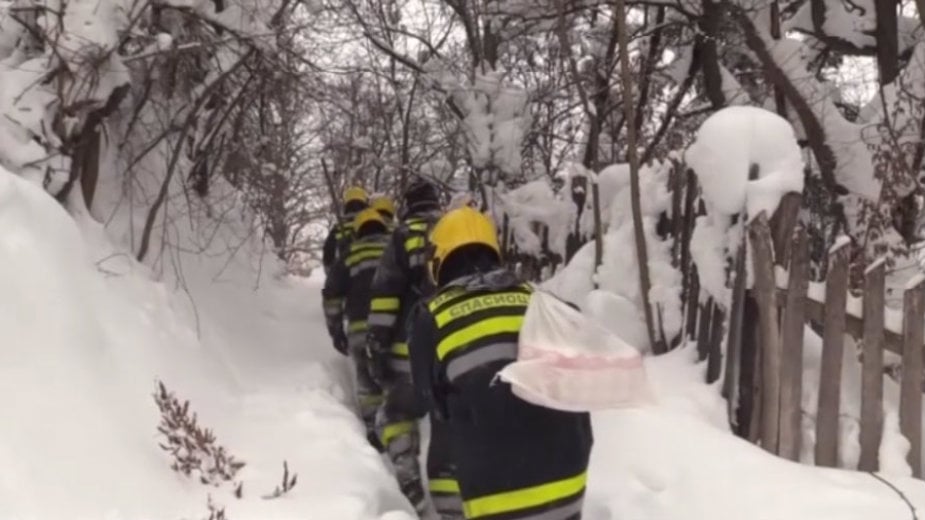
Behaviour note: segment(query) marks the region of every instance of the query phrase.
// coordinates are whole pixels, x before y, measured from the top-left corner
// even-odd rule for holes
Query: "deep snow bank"
[[[786,461],[732,435],[725,424],[725,402],[719,397],[717,388],[703,384],[703,367],[694,365],[696,349],[688,348],[655,358],[647,358],[647,369],[659,400],[659,405],[640,409],[600,413],[593,416],[595,443],[589,477],[587,518],[591,520],[742,520],[903,520],[913,518],[910,509],[895,491],[868,473],[814,467]],[[886,476],[889,482],[903,492],[919,511],[925,511],[925,482],[905,477]]]
[[[88,223],[80,227],[40,188],[0,169],[0,391],[5,396],[0,405],[0,518],[35,519],[197,519],[207,517],[207,493],[235,520],[255,518],[407,519],[409,509],[380,458],[367,444],[362,427],[346,404],[350,394],[343,363],[326,342],[318,298],[318,279],[301,282],[265,277],[258,283],[232,268],[218,282],[213,278],[224,259],[184,258],[182,291],[150,280],[147,269],[111,246],[100,227]],[[156,378],[162,380],[198,413],[201,424],[214,430],[219,442],[247,465],[238,476],[243,483],[244,499],[233,499],[230,487],[210,488],[170,471],[168,456],[158,448],[158,413],[151,396]],[[263,500],[281,480],[283,459],[298,476],[297,488],[281,499]]]

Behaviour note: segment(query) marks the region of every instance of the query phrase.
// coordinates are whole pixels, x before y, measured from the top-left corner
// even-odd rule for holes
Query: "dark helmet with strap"
[[[403,199],[404,210],[406,214],[439,209],[440,205],[440,194],[435,184],[423,178],[417,178],[404,190]]]

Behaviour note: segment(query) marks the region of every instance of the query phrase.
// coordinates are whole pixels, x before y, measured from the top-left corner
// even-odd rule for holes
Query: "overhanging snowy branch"
[[[847,193],[845,187],[840,184],[836,176],[837,159],[826,139],[826,133],[820,120],[810,103],[775,59],[766,39],[760,33],[753,20],[744,9],[736,5],[728,4],[729,11],[742,28],[747,44],[763,66],[765,74],[772,83],[783,91],[788,101],[794,109],[806,133],[806,137],[820,167],[820,173],[827,186],[836,193]]]

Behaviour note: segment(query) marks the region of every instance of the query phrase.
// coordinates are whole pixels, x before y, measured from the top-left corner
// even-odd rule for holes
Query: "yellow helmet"
[[[393,201],[390,197],[382,195],[384,196],[379,196],[372,199],[370,204],[370,208],[377,210],[385,216],[390,219],[395,215],[396,209]]]
[[[366,203],[368,200],[368,196],[365,190],[358,186],[353,186],[346,189],[344,193],[343,199],[345,204],[356,201]]]
[[[489,248],[501,258],[501,252],[495,225],[490,217],[469,206],[464,206],[450,211],[438,220],[431,233],[430,238],[433,249],[433,255],[431,261],[431,272],[435,280],[439,280],[439,270],[448,256],[463,246],[479,244]]]
[[[386,221],[379,211],[371,208],[367,208],[357,214],[353,221],[353,229],[357,232],[361,231],[362,226],[372,222],[377,222],[386,227]]]

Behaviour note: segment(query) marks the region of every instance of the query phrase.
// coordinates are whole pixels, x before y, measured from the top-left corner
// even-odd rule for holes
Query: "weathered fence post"
[[[923,371],[923,336],[925,323],[925,277],[919,277],[906,287],[904,295],[903,324],[903,355],[900,406],[900,423],[901,431],[911,444],[908,460],[915,477],[920,478],[922,474],[922,461],[921,457],[922,441],[922,393]]]
[[[760,345],[762,365],[762,393],[761,446],[771,453],[777,453],[780,404],[781,349],[779,337],[774,260],[770,227],[766,213],[762,212],[748,226],[749,237],[753,252],[754,292],[759,311]]]
[[[885,283],[885,263],[880,260],[869,266],[865,273],[865,286],[863,304],[863,353],[860,430],[859,439],[861,450],[858,469],[864,471],[877,471],[879,467],[879,449],[882,435],[883,419],[883,370]]]
[[[795,461],[799,460],[801,448],[801,440],[803,353],[803,343],[805,324],[805,301],[809,283],[809,262],[808,239],[804,228],[800,225],[792,234],[788,288],[783,313],[781,338],[782,348],[780,434],[779,454],[783,457]]]
[[[734,405],[738,402],[741,361],[742,337],[742,328],[744,312],[746,291],[746,254],[747,248],[743,242],[737,250],[734,268],[734,275],[729,322],[727,332],[725,370],[722,394],[727,400],[727,408],[730,421],[735,415]]]
[[[836,467],[838,463],[838,441],[840,397],[845,328],[848,273],[848,253],[847,242],[839,242],[830,253],[825,295],[823,344],[816,430],[815,463],[819,466]]]
[[[681,249],[683,245],[682,237],[684,233],[685,221],[685,215],[683,209],[684,193],[685,181],[684,176],[685,172],[677,162],[674,162],[669,175],[669,185],[671,192],[672,203],[671,204],[671,233],[672,239],[671,256],[673,264],[676,267],[682,272],[687,267],[683,265],[682,258]],[[682,292],[684,287],[682,280]]]
[[[600,203],[600,195],[599,186],[596,180],[591,183],[592,197],[592,204],[594,228],[595,253],[594,262],[594,272],[596,273],[603,260],[603,236],[602,221]],[[648,298],[643,298],[643,301],[648,301]],[[595,288],[597,288],[597,284],[595,281]]]
[[[682,294],[687,307],[688,336],[694,338],[696,323],[697,302],[699,298],[700,286],[696,267],[691,260],[690,243],[697,215],[695,208],[697,193],[697,183],[696,176],[692,170],[685,169],[687,180],[685,190],[685,198],[683,214],[683,223],[681,239],[681,255],[680,268],[682,276]]]
[[[743,315],[741,333],[741,342],[739,368],[739,376],[736,382],[739,387],[738,406],[736,411],[737,429],[738,434],[753,443],[757,443],[760,437],[761,396],[762,396],[760,341],[756,324],[760,318],[757,304],[753,295],[746,293],[743,305]]]
[[[775,248],[775,257],[778,264],[784,266],[788,265],[790,260],[790,255],[794,244],[792,241],[793,231],[799,216],[799,211],[802,201],[802,195],[798,192],[788,192],[782,198],[771,220],[772,231]]]
[[[708,358],[706,380],[707,384],[711,384],[718,380],[720,375],[723,357],[722,353],[723,331],[723,326],[725,322],[725,314],[720,305],[714,303],[714,307],[711,319],[711,324],[710,341],[708,349]]]
[[[708,297],[701,307],[699,314],[699,323],[697,327],[697,342],[698,360],[703,361],[707,358],[709,351],[709,345],[711,330],[712,315],[716,306],[712,297]]]
[[[700,286],[699,281],[699,276],[695,265],[690,264],[690,283],[685,300],[686,309],[685,310],[685,317],[686,325],[684,333],[687,338],[694,339],[697,332],[699,305]]]

